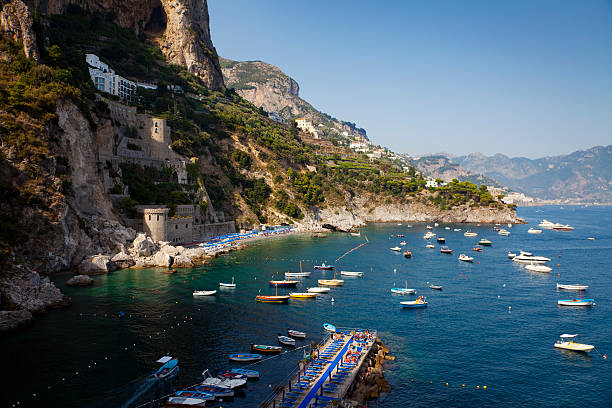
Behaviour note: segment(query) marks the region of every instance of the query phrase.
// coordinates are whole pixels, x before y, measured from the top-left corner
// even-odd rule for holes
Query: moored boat
[[[558,305],[563,306],[592,306],[594,303],[594,299],[588,299],[584,298],[584,300],[581,296],[581,291],[579,291],[580,295],[579,299],[574,298],[570,299],[559,299],[558,301]]]
[[[168,403],[175,405],[198,406],[205,406],[206,402],[216,399],[212,393],[196,391],[181,390],[183,391],[177,391],[174,396],[168,397]]]
[[[554,345],[555,348],[558,348],[573,351],[585,352],[589,352],[595,348],[595,346],[586,344],[576,343],[572,340],[579,334],[562,334],[559,339]]]
[[[513,253],[509,251],[507,254],[508,258],[511,259],[512,259],[518,255],[515,253]]]
[[[404,253],[403,252],[404,257],[408,258],[412,258],[412,252],[407,249]]]
[[[163,364],[153,375],[155,377],[161,379],[170,377],[178,374],[179,368],[178,363],[178,359],[174,358],[170,356],[164,356],[155,362]]]
[[[525,266],[525,269],[530,271],[533,272],[544,273],[548,273],[552,271],[552,268],[549,267],[544,265],[533,264],[529,264]]]
[[[517,255],[511,258],[513,262],[529,264],[543,264],[550,261],[552,260],[549,258],[544,257],[540,256],[526,255],[522,253],[519,255]]]
[[[193,292],[193,296],[211,296],[216,294],[217,292],[216,290],[212,290],[208,291],[204,290],[198,290]]]
[[[415,294],[417,293],[416,289],[408,288],[407,285],[407,279],[405,282],[405,288],[395,287],[396,288],[391,288],[391,293],[398,294],[402,295]]]
[[[326,265],[326,263],[324,262],[320,265],[316,265],[315,264],[314,269],[323,270],[333,270],[335,267],[332,265]]]
[[[244,375],[248,378],[250,379],[259,378],[259,372],[254,370],[241,368],[232,368],[232,369],[228,371],[233,372],[235,372],[233,373]]]
[[[237,353],[236,353],[234,354],[230,354],[229,356],[229,360],[237,362],[249,362],[258,361],[262,359],[262,355],[260,354]]]
[[[566,290],[570,290],[577,291],[586,290],[590,287],[588,285],[572,284],[563,284],[557,283],[556,285],[557,289]]]
[[[236,288],[236,283],[235,285],[234,277],[232,277],[232,282],[230,283],[226,283],[220,282],[219,285],[220,287],[229,288]]]
[[[323,328],[327,331],[332,332],[336,332],[336,327],[332,324],[328,323],[324,323],[323,326]]]
[[[476,237],[478,234],[475,232],[469,231],[469,230],[464,233],[465,238],[466,237]]]
[[[404,301],[400,302],[403,308],[418,308],[427,307],[427,302],[424,297],[418,296],[420,297],[413,301]]]
[[[491,246],[492,244],[493,243],[489,240],[485,238],[482,238],[478,243],[478,245],[485,246]]]
[[[441,253],[448,254],[452,254],[452,250],[447,247],[448,246],[443,246],[440,250]]]
[[[216,398],[226,398],[233,397],[235,392],[232,388],[221,387],[209,385],[199,385],[195,387],[195,391],[210,393]]]
[[[406,244],[406,242],[405,241],[401,241],[400,244],[401,246],[405,246]]]
[[[306,338],[306,333],[300,331],[289,329],[288,328],[287,332],[290,337],[299,338]]]
[[[466,255],[464,254],[460,254],[458,258],[459,261],[468,262],[473,262],[474,258]]]
[[[253,352],[258,352],[262,354],[277,354],[281,352],[282,351],[282,347],[278,346],[267,345],[253,344],[251,348]]]
[[[475,246],[474,248],[473,246],[473,251],[478,252],[482,252],[483,250],[483,248],[479,246]]]
[[[443,237],[438,237],[437,240],[438,243],[443,243],[441,244],[445,243],[445,238]]]
[[[264,295],[257,295],[256,297],[256,301],[263,303],[288,303],[290,296],[286,295],[276,295],[272,296]]]
[[[553,230],[562,231],[571,231],[575,229],[569,225],[558,224],[552,227]]]
[[[427,243],[426,248],[432,249],[435,248],[435,245],[433,244],[428,244]]]
[[[305,299],[312,299],[316,298],[318,294],[317,293],[307,292],[292,292],[288,295],[292,298]]]
[[[401,252],[402,248],[398,246],[394,246],[396,247],[391,247],[390,250],[393,251],[397,252]]]
[[[322,286],[342,286],[344,282],[344,280],[336,279],[320,279],[319,281],[318,279],[318,284]]]
[[[300,281],[288,280],[272,280],[268,282],[270,286],[287,287],[296,287],[299,282]]]
[[[285,272],[285,278],[294,278],[309,277],[311,274],[311,272]]]
[[[362,277],[364,273],[360,271],[342,271],[339,273],[343,276],[349,276],[358,277]]]
[[[541,229],[529,228],[529,230],[527,232],[530,234],[541,234],[542,232],[542,230]]]
[[[504,229],[500,229],[498,232],[499,235],[504,236],[509,236],[510,234],[510,232]]]
[[[439,291],[443,290],[443,286],[431,284],[430,286],[429,284],[429,288],[435,290],[439,290]]]
[[[278,337],[278,341],[282,344],[288,346],[295,346],[296,342],[293,338],[279,334]]]
[[[204,378],[202,385],[205,385],[232,389],[241,387],[245,385],[247,381],[247,377],[244,375],[234,373],[224,372],[224,375],[216,377],[213,377],[207,368],[201,373]]]
[[[312,287],[307,289],[307,292],[314,293],[328,293],[331,289],[327,287]]]

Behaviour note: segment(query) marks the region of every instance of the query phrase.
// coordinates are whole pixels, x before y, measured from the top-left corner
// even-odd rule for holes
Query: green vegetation
[[[290,202],[289,203],[289,198],[288,194],[284,191],[279,191],[275,194],[278,198],[274,203],[275,208],[280,211],[284,214],[292,218],[300,220],[303,219],[304,215],[298,206]]]
[[[303,202],[308,205],[314,205],[322,203],[324,199],[322,181],[322,176],[312,172],[297,173],[292,169],[288,169],[287,174],[292,183]]]
[[[502,205],[497,201],[492,196],[485,185],[478,186],[468,181],[460,182],[456,178],[445,186],[436,189],[436,194],[429,199],[434,203],[440,205],[443,209],[466,204],[473,206],[490,206],[501,207]]]

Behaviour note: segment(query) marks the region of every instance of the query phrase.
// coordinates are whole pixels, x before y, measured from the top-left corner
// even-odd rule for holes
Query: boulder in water
[[[71,286],[87,286],[92,285],[94,281],[90,276],[84,275],[76,275],[69,279],[66,283],[66,285]]]

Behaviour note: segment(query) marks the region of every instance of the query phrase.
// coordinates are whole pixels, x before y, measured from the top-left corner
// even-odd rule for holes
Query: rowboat
[[[279,334],[278,336],[278,340],[281,344],[289,346],[295,346],[296,342],[293,338],[285,336]]]
[[[288,295],[292,298],[311,299],[316,298],[318,294],[317,293],[307,292],[292,292]]]
[[[596,346],[586,344],[576,343],[572,340],[579,334],[562,334],[559,339],[554,345],[553,347],[567,350],[583,352],[588,352],[594,349]]]
[[[548,273],[552,271],[552,268],[549,267],[544,265],[530,264],[525,266],[525,269],[530,271],[533,272],[544,273]]]
[[[349,276],[358,277],[362,277],[364,273],[359,271],[342,271],[339,273],[343,276]]]
[[[318,280],[318,284],[322,286],[342,286],[344,282],[344,280],[334,279],[324,280],[326,279],[320,279],[322,280]]]
[[[476,237],[478,234],[474,232],[468,231],[467,230],[464,234],[465,237]]]
[[[558,301],[558,305],[567,306],[592,306],[594,303],[594,299],[582,299],[581,296],[581,291],[578,291],[580,295],[578,299],[572,298],[574,299],[559,299]]]
[[[401,252],[402,248],[398,246],[394,246],[396,247],[391,247],[390,250],[393,251],[397,252]]]
[[[443,286],[438,285],[434,285],[432,284],[428,287],[431,289],[436,290],[440,290],[440,292],[443,288]]]
[[[291,337],[298,338],[306,338],[306,333],[294,330],[288,329],[287,331],[289,336]]]
[[[256,301],[264,303],[288,303],[289,297],[291,296],[285,295],[279,295],[271,296],[261,295],[257,295],[256,297]]]
[[[230,354],[229,356],[229,360],[239,362],[249,362],[258,361],[262,359],[262,355],[258,354],[241,354],[237,353],[239,354]]]
[[[580,291],[582,290],[586,290],[590,287],[588,285],[570,284],[561,284],[557,283],[556,285],[557,289],[568,290],[576,290]]]
[[[406,242],[405,241],[401,241],[400,244],[401,246],[405,246],[406,244]]]
[[[285,277],[288,278],[294,278],[309,277],[311,273],[312,272],[285,272]]]
[[[395,287],[397,288],[391,288],[391,293],[405,295],[411,294],[415,294],[417,293],[416,289],[408,288],[407,287],[407,279],[405,282],[406,287],[404,288]]]
[[[216,294],[218,292],[215,290],[206,291],[204,290],[193,291],[193,296],[211,296]]]
[[[445,243],[445,238],[443,237],[438,237],[437,240],[438,243]]]
[[[300,281],[288,280],[272,280],[268,282],[270,286],[289,287],[296,287],[299,282]]]
[[[314,269],[323,270],[333,270],[335,267],[332,265],[326,265],[324,261],[322,264],[323,265],[316,265],[315,264]]]
[[[441,253],[448,254],[452,254],[452,250],[447,247],[448,246],[443,246],[440,250]]]
[[[333,325],[328,323],[324,323],[323,326],[323,328],[327,331],[332,332],[336,332],[336,327]]]
[[[168,403],[176,405],[197,406],[205,406],[207,401],[215,400],[215,397],[212,393],[196,391],[184,391],[177,391],[174,396],[168,397]]]
[[[473,262],[474,258],[466,255],[464,254],[460,254],[458,258],[459,261],[468,262]]]
[[[217,373],[217,377],[221,379],[245,379],[249,377],[246,374],[234,372],[233,370],[229,370],[225,371],[222,371]]]
[[[357,232],[353,232],[349,233],[353,236],[357,236],[358,237],[360,236],[360,232],[359,231]]]
[[[541,234],[542,232],[542,230],[540,229],[529,228],[529,230],[527,232],[530,234]]]
[[[407,250],[406,250],[403,255],[404,255],[404,257],[408,258],[412,258],[412,254],[411,251]]]
[[[236,288],[236,284],[234,282],[234,277],[232,277],[232,283],[224,283],[220,282],[219,285],[220,287],[229,288]]]
[[[176,375],[178,373],[179,369],[178,363],[178,359],[174,358],[170,356],[164,356],[155,362],[163,364],[153,375],[155,377],[160,379],[165,378]]]
[[[264,354],[277,354],[281,352],[282,351],[282,347],[278,346],[265,345],[253,344],[251,347],[252,351],[256,351],[261,353]]]
[[[234,368],[228,371],[243,375],[250,379],[253,378],[259,378],[259,372],[254,370],[247,369],[241,368]]]
[[[314,293],[328,293],[331,289],[327,287],[312,287],[307,289],[307,292]]]
[[[216,398],[226,398],[234,396],[234,390],[230,388],[220,387],[208,385],[200,385],[195,387],[195,391],[204,392],[212,394]]]
[[[423,297],[420,297],[413,301],[406,301],[400,302],[403,308],[418,308],[427,307],[427,303]]]
[[[492,244],[493,243],[489,240],[485,238],[482,238],[478,243],[479,245],[484,246],[491,246]]]
[[[435,245],[433,244],[428,244],[427,243],[426,248],[432,249],[435,248]]]
[[[202,385],[205,385],[219,387],[228,388],[232,389],[241,387],[245,385],[247,381],[246,376],[238,374],[227,374],[227,376],[219,377],[213,377],[207,368],[201,373],[204,378]]]

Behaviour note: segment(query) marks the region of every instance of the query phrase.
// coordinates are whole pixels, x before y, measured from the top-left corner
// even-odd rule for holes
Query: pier
[[[343,399],[354,382],[359,371],[376,340],[376,330],[366,329],[343,329],[330,334],[319,348],[312,351],[310,360],[301,365],[289,381],[276,387],[273,395],[265,401],[261,403],[259,407],[278,408],[314,408],[325,407],[332,403]]]

